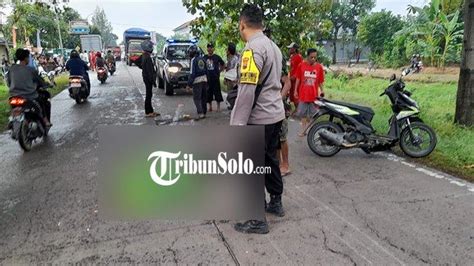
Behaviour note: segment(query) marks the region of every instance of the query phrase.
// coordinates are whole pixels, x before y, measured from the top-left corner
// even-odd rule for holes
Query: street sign
[[[76,21],[71,21],[70,24],[70,34],[77,35],[89,34],[90,33],[90,29],[87,21],[83,20],[80,20]]]

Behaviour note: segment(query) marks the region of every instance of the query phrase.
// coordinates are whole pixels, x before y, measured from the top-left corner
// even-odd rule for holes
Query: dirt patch
[[[428,67],[423,69],[421,73],[413,74],[406,77],[405,79],[409,81],[416,81],[428,83],[457,83],[459,78],[459,71],[460,71],[458,67],[447,67],[443,69],[439,68]],[[392,74],[400,75],[404,68],[394,69],[369,69],[367,65],[357,65],[350,67],[346,65],[331,65],[330,70],[338,72],[343,72],[352,76],[365,75],[376,78],[389,79]]]

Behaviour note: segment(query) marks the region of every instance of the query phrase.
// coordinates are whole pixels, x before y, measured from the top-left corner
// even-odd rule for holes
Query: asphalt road
[[[290,122],[290,162],[293,173],[285,178],[285,191],[283,199],[287,215],[283,218],[268,216],[271,232],[267,235],[244,235],[233,231],[233,222],[189,221],[113,222],[100,220],[97,198],[98,141],[97,126],[101,124],[155,124],[153,120],[143,118],[143,102],[144,88],[138,68],[119,64],[117,74],[100,86],[92,73],[93,87],[89,103],[79,106],[64,91],[53,99],[52,118],[54,125],[46,142],[37,144],[31,152],[24,154],[5,132],[0,138],[0,264],[65,263],[133,263],[196,264],[309,264],[336,265],[359,264],[365,265],[444,264],[474,265],[474,185],[445,174],[408,162],[401,158],[386,153],[370,155],[357,151],[345,151],[332,158],[319,158],[310,151],[305,141],[296,136],[299,124],[295,121]],[[153,105],[165,116],[173,114],[178,104],[185,103],[185,113],[194,114],[191,95],[184,93],[169,98],[158,89]],[[228,124],[228,112],[211,113],[205,121],[189,121],[184,124]]]

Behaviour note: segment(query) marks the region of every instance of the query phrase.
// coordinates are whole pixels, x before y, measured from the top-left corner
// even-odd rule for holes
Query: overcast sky
[[[156,31],[166,36],[170,36],[173,34],[172,29],[193,18],[182,5],[182,0],[70,0],[70,6],[76,9],[84,18],[92,14],[97,5],[104,9],[108,18],[111,22],[115,33],[122,39],[123,32],[130,27],[140,27],[152,31]],[[383,9],[389,10],[396,14],[405,15],[408,4],[422,6],[427,0],[377,0],[375,11]]]

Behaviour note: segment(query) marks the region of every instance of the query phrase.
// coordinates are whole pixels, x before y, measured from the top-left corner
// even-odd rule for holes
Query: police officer
[[[271,167],[271,173],[265,175],[265,186],[272,199],[266,208],[266,212],[282,217],[284,213],[281,200],[281,196],[283,192],[283,184],[277,156],[277,150],[279,142],[279,135],[282,122],[285,118],[285,112],[280,92],[281,86],[282,53],[275,43],[265,36],[263,32],[263,12],[256,4],[246,4],[241,11],[239,23],[239,28],[242,39],[247,42],[241,57],[238,95],[231,116],[230,125],[261,125],[265,127],[265,166]],[[235,224],[235,229],[240,232],[265,234],[269,232],[266,219],[262,221],[252,220]]]

